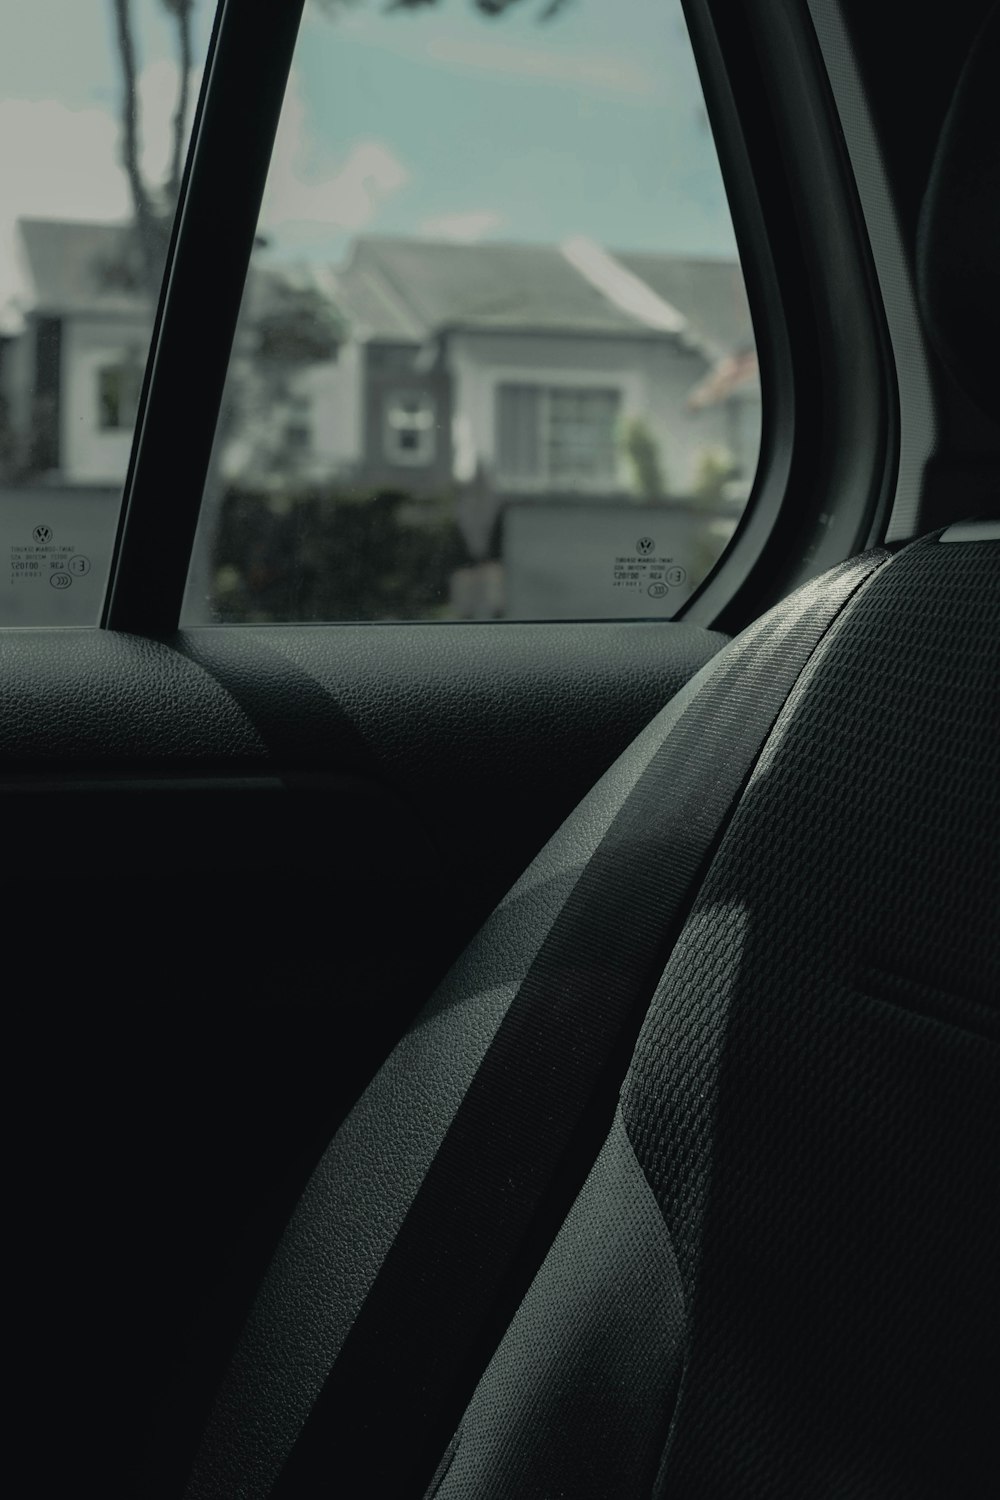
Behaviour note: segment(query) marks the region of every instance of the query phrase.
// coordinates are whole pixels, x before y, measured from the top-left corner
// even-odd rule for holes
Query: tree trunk
[[[173,153],[168,187],[172,207],[176,208],[179,196],[184,160],[184,154],[193,53],[191,27],[194,0],[176,0],[173,9],[177,26],[179,73],[179,86],[177,106],[173,121]]]
[[[146,284],[151,296],[156,297],[161,269],[159,262],[157,225],[154,210],[142,176],[139,160],[140,145],[136,59],[129,0],[112,0],[123,83],[122,117],[123,131],[122,157],[131,192]]]

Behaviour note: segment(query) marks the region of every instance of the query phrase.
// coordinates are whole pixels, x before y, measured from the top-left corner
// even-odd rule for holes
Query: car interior
[[[609,1500],[968,1500],[995,1493],[999,1393],[1000,849],[1000,7],[978,0],[918,12],[893,0],[685,0],[684,9],[729,198],[758,346],[764,415],[757,478],[730,545],[676,618],[183,625],[182,601],[265,180],[302,10],[301,0],[220,0],[185,168],[100,626],[0,629],[0,780],[12,873],[5,880],[10,1148],[12,1487],[26,1494],[94,1493],[145,1500],[284,1500],[339,1496]]]

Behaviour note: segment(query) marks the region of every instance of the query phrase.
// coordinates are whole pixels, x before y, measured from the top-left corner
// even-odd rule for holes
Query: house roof
[[[130,225],[37,219],[20,219],[19,227],[36,308],[44,313],[95,312],[149,314],[149,299],[143,286],[134,233]]]
[[[685,404],[687,411],[697,411],[718,405],[735,397],[758,398],[760,389],[758,361],[756,351],[751,350],[724,356],[691,391]]]
[[[364,235],[356,241],[350,260],[338,275],[338,297],[346,315],[367,338],[410,342],[427,338],[447,328],[661,336],[682,330],[717,356],[753,337],[738,263],[648,254],[607,254],[594,245],[589,256],[579,253],[584,241],[561,247],[494,242],[468,244]]]
[[[19,227],[36,310],[52,314],[107,312],[149,316],[150,300],[144,283],[139,247],[131,225],[21,218]],[[331,311],[330,323],[336,308],[335,283],[330,268],[298,265],[283,267],[254,267],[248,282],[248,306],[256,322],[323,306]]]
[[[468,244],[403,237],[363,236],[356,240],[348,263],[336,271],[288,267],[257,270],[249,285],[256,311],[294,295],[327,301],[364,338],[409,343],[426,341],[446,329],[558,332],[647,337],[684,337],[714,360],[753,346],[753,333],[740,268],[736,260],[695,258],[645,252],[606,252],[579,239],[562,247],[498,242]],[[84,312],[148,313],[134,232],[130,226],[24,218],[20,230],[38,311],[53,313]]]
[[[365,237],[358,240],[352,259],[340,277],[341,292],[352,305],[359,286],[371,336],[389,338],[426,337],[448,327],[495,330],[529,327],[541,331],[571,330],[601,333],[634,333],[641,326],[636,318],[622,312],[571,266],[556,247],[499,243],[463,244],[414,239]]]
[[[718,356],[752,348],[755,341],[742,273],[738,260],[683,257],[656,253],[616,252],[615,258],[661,297],[679,309]]]

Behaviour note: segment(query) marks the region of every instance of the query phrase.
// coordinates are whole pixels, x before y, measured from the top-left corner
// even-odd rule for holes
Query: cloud
[[[29,301],[30,289],[20,263],[15,221],[24,217],[53,217],[93,220],[122,220],[130,211],[127,180],[119,164],[118,126],[111,114],[101,109],[71,110],[55,100],[32,101],[11,99],[0,101],[0,136],[6,147],[0,158],[0,310],[13,300],[23,307]],[[15,326],[9,316],[5,324]]]
[[[302,242],[312,239],[327,239],[332,231],[358,232],[371,222],[382,203],[408,181],[409,172],[392,151],[380,141],[366,140],[355,142],[336,169],[318,176],[309,170],[309,159],[313,143],[301,94],[293,72],[283,106],[261,212],[261,227],[277,240]]]
[[[428,42],[425,55],[435,62],[514,77],[522,81],[565,84],[591,89],[626,99],[646,99],[657,92],[657,81],[650,72],[626,58],[514,46],[497,40],[467,40],[441,35]]]
[[[30,305],[31,291],[20,258],[15,226],[18,218],[33,217],[120,222],[130,217],[131,202],[126,175],[121,165],[120,121],[114,108],[95,107],[73,110],[57,100],[6,99],[0,100],[0,138],[8,146],[0,156],[0,328],[14,330],[18,325],[18,309]],[[332,172],[316,176],[308,170],[313,141],[294,74],[285,99],[262,212],[262,225],[277,239],[299,244],[329,237],[331,232],[357,232],[369,224],[384,201],[408,180],[408,171],[388,147],[372,139],[356,142]],[[147,181],[159,185],[168,173],[173,145],[173,118],[177,103],[178,68],[174,60],[160,59],[144,68],[138,80],[141,165]],[[189,125],[201,80],[200,69],[191,78]]]
[[[127,179],[120,162],[120,123],[115,111],[99,107],[72,110],[56,99],[32,100],[9,98],[0,101],[0,137],[6,148],[0,156],[0,319],[5,327],[16,327],[16,318],[4,310],[12,302],[22,307],[28,304],[30,289],[20,263],[15,228],[18,218],[33,217],[75,219],[90,221],[122,221],[130,215],[131,203]],[[178,70],[176,64],[167,60],[149,65],[139,77],[141,163],[148,181],[162,182],[168,168],[172,146],[172,117],[176,106]],[[191,114],[201,77],[192,79]]]
[[[149,64],[143,71],[138,82],[141,128],[141,166],[147,181],[158,183],[164,181],[169,171],[173,146],[173,118],[177,107],[179,72],[177,64],[168,58]],[[203,70],[198,68],[191,75],[187,124],[189,130],[200,90]]]
[[[405,25],[402,18],[389,20],[386,12],[347,9],[337,16],[337,29],[350,34],[353,41],[415,61],[462,70],[475,70],[530,82],[563,83],[611,95],[624,101],[641,102],[664,93],[663,79],[634,60],[622,55],[565,50],[557,28],[548,36],[546,45],[519,45],[495,36],[456,35],[454,29],[422,39],[422,28]],[[307,12],[306,23],[320,28],[324,24],[315,11]],[[478,30],[482,22],[468,23]]]
[[[503,216],[496,212],[487,210],[454,213],[426,219],[419,226],[418,231],[422,236],[470,244],[478,242],[505,222]]]

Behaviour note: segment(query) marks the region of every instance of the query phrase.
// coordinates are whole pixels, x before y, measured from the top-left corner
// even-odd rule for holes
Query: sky
[[[541,0],[522,0],[506,15],[488,20],[464,0],[387,13],[382,0],[348,0],[331,16],[309,0],[292,69],[262,213],[269,258],[340,261],[358,233],[412,234],[473,242],[484,238],[554,243],[582,235],[612,248],[732,256],[735,248],[725,197],[678,0],[570,0],[556,18],[540,23]],[[9,324],[29,295],[16,252],[14,224],[19,216],[122,220],[130,211],[127,185],[119,160],[119,79],[109,0],[26,0],[0,24],[0,316]],[[156,179],[165,171],[177,77],[173,38],[159,0],[132,0],[140,51],[143,158],[147,172]],[[213,0],[197,0],[197,55],[207,51]]]

